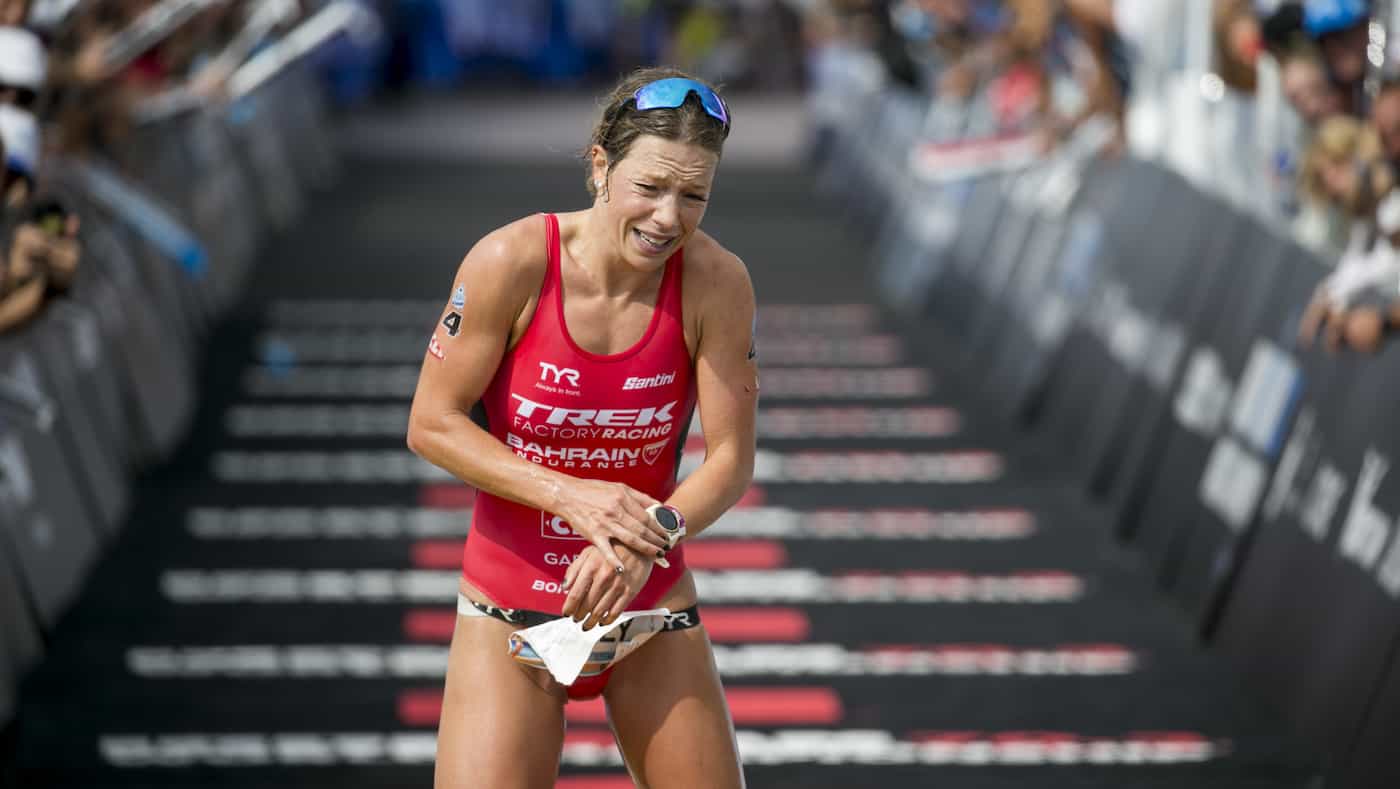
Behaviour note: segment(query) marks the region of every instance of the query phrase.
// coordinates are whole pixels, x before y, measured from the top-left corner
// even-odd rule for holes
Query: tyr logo
[[[548,362],[541,361],[539,364],[541,368],[540,380],[548,380],[547,376],[552,375],[552,383],[557,385],[566,380],[570,386],[576,387],[580,386],[579,382],[580,372],[571,368],[560,368]]]

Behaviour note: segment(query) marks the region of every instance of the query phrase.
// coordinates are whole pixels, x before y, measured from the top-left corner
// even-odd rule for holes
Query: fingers
[[[595,574],[578,569],[586,562],[580,560],[570,567],[569,572],[574,574],[573,580],[569,582],[569,589],[561,611],[564,616],[574,616],[575,612],[590,610],[581,607],[582,603],[586,600]]]
[[[561,588],[567,593],[570,589],[583,563],[576,558],[569,566],[566,571],[564,580]]]
[[[611,624],[621,612],[623,598],[626,593],[626,585],[619,579],[613,582],[593,610],[592,623],[606,625]]]
[[[586,629],[597,624],[597,614],[601,603],[609,594],[618,580],[619,576],[603,567],[597,567],[591,572],[586,574],[592,579],[587,593],[580,598],[577,608],[573,612],[573,619],[577,622],[582,622]]]
[[[617,554],[608,535],[600,535],[592,538],[592,544],[601,553],[601,557],[612,571],[621,574],[623,570],[623,565],[620,558]],[[613,527],[612,532],[620,532],[619,527]],[[626,544],[625,540],[618,539]]]
[[[625,526],[621,523],[614,523],[611,527],[611,533],[614,539],[631,549],[645,556],[651,556],[663,552],[666,544],[664,538],[650,529]],[[651,522],[651,517],[644,514],[647,522]]]
[[[656,502],[644,494],[629,489],[624,501],[624,507],[627,514],[643,525],[646,533],[656,536],[655,547],[664,548],[666,543],[664,531],[647,512],[647,508],[658,502]]]

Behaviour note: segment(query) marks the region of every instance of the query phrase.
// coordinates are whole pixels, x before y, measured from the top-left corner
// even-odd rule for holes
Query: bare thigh
[[[604,693],[614,731],[635,782],[644,789],[690,788],[738,789],[744,786],[732,724],[704,626],[659,634],[616,666]]]
[[[439,728],[434,789],[466,789],[470,787],[513,789],[550,789],[555,783],[564,734],[563,691],[542,687],[529,675],[536,670],[522,666],[508,656],[505,645],[512,627],[493,618],[458,616],[452,641]]]

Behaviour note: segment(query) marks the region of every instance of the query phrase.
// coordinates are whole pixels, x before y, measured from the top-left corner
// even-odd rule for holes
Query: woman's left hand
[[[567,570],[563,587],[568,594],[562,608],[562,614],[583,622],[586,629],[598,624],[609,624],[626,609],[648,580],[654,563],[652,559],[622,545],[615,545],[614,550],[622,562],[623,572],[619,573],[597,548],[590,545],[582,551]]]

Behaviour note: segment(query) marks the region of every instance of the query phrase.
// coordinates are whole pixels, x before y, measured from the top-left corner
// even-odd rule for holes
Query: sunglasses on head
[[[709,87],[695,80],[675,77],[657,80],[641,87],[634,94],[635,106],[639,112],[658,108],[678,108],[683,105],[690,93],[695,92],[707,114],[722,122],[728,131],[729,117],[726,106],[720,97]]]

